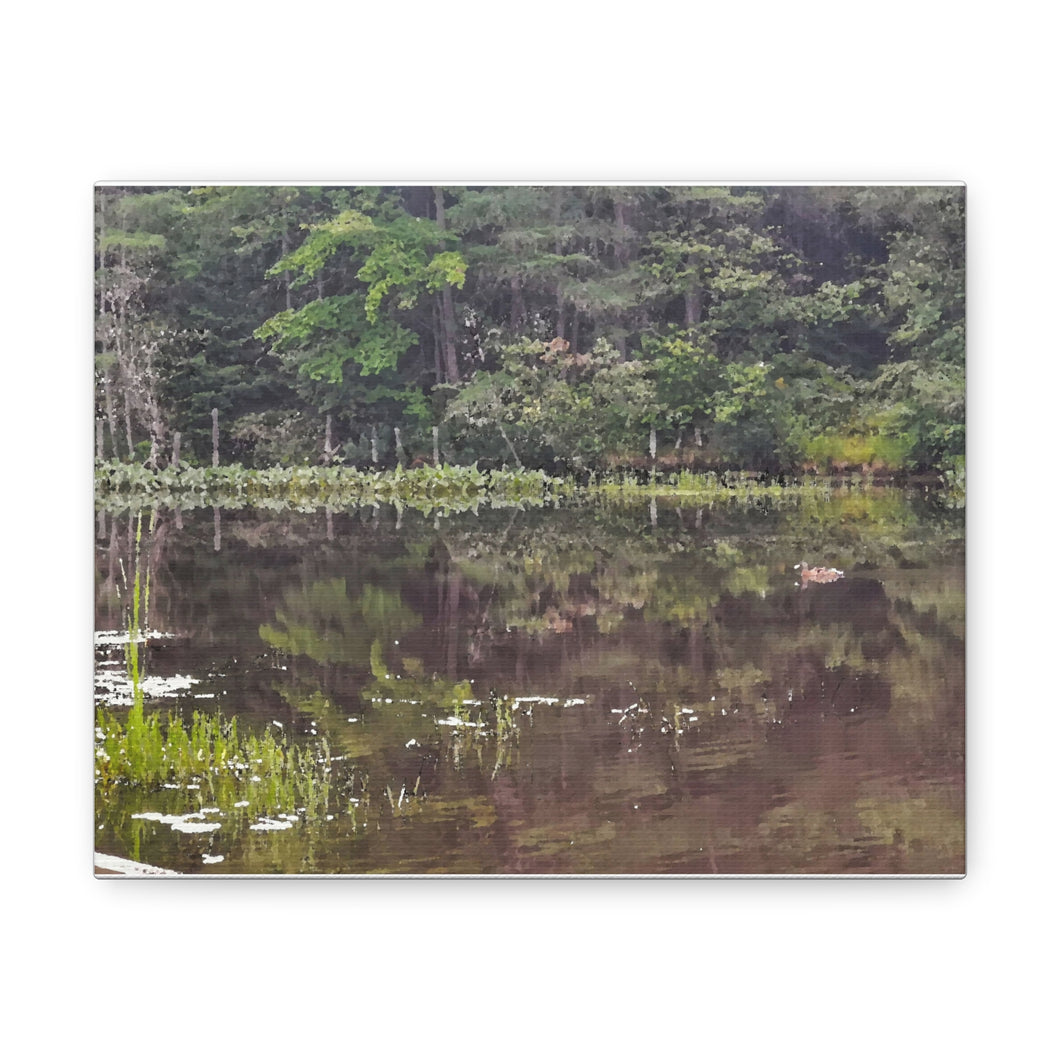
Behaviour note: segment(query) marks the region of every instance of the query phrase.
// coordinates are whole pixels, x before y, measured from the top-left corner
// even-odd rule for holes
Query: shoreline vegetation
[[[558,505],[586,500],[628,501],[651,500],[683,500],[706,504],[773,499],[786,501],[889,486],[935,491],[949,501],[963,496],[963,474],[884,475],[871,473],[773,475],[757,472],[708,472],[649,470],[596,473],[559,477],[537,470],[445,465],[366,471],[347,467],[246,468],[239,465],[153,470],[140,465],[97,461],[95,482],[96,504],[104,508],[162,505],[186,508],[213,506],[224,508],[341,508],[392,504],[427,511],[438,509],[468,510],[485,503],[494,507]]]
[[[962,186],[887,187],[107,186],[96,189],[95,451],[97,459],[160,468],[185,466],[413,468],[419,464],[542,469],[582,481],[591,473],[719,471],[888,474],[960,473],[965,444],[965,198]]]

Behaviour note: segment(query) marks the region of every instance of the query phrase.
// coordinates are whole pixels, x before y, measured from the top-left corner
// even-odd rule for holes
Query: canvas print
[[[961,184],[317,186],[243,183],[177,186],[103,184],[95,187],[94,873],[102,878],[229,876],[962,876],[965,868],[964,672],[965,190]]]

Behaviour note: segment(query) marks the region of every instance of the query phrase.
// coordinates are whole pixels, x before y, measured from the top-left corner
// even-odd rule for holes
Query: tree
[[[124,418],[126,452],[130,458],[138,452],[136,434],[147,433],[149,441],[148,464],[157,468],[161,451],[169,432],[160,395],[160,353],[166,332],[150,314],[146,297],[156,261],[165,247],[165,237],[140,226],[140,210],[149,200],[127,195],[120,189],[100,189],[96,197],[99,229],[97,283],[98,298],[96,375],[110,432],[112,453],[118,455],[117,405],[120,400]]]
[[[332,456],[363,460],[384,450],[399,428],[413,447],[427,451],[427,430],[446,422],[461,436],[461,459],[492,458],[552,467],[557,459],[589,467],[642,453],[646,430],[659,430],[669,445],[697,439],[698,460],[751,468],[869,462],[894,467],[952,466],[964,449],[964,194],[952,187],[423,187],[270,187],[102,188],[97,196],[97,410],[108,429],[110,454],[158,463],[173,431],[181,431],[186,459],[204,459],[210,450],[211,409],[220,409],[224,458],[264,463],[317,460],[327,432]]]
[[[402,416],[420,425],[430,415],[420,382],[424,371],[422,339],[407,318],[426,296],[463,285],[466,265],[458,251],[438,248],[447,242],[446,233],[429,219],[409,216],[394,199],[371,189],[334,199],[336,211],[326,219],[306,225],[304,241],[270,267],[267,276],[293,275],[292,288],[301,289],[313,282],[317,296],[298,308],[284,309],[261,324],[253,334],[268,345],[294,377],[298,391],[322,413],[333,412],[344,417],[350,429],[377,418],[372,409],[381,398],[398,407]],[[419,369],[404,356],[411,351],[419,353]]]
[[[599,339],[588,354],[573,354],[554,344],[527,339],[500,347],[494,354],[499,366],[492,372],[480,372],[461,387],[447,408],[447,416],[475,453],[488,453],[494,430],[518,466],[528,462],[551,467],[558,463],[575,467],[593,466],[609,451],[634,449],[643,443],[646,428],[655,422],[661,411],[656,398],[655,386],[645,362],[625,360],[605,339]]]

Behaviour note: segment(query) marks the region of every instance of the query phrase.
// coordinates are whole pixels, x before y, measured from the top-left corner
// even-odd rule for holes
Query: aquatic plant
[[[124,722],[108,709],[97,711],[95,781],[101,798],[106,799],[116,786],[139,787],[146,792],[193,785],[221,805],[231,807],[240,801],[263,812],[299,810],[311,817],[326,810],[332,767],[326,738],[307,746],[290,745],[283,734],[277,739],[268,729],[260,735],[240,732],[237,719],[195,711],[188,722],[178,713],[131,711]]]
[[[766,503],[776,506],[797,504],[806,499],[828,497],[837,492],[857,491],[872,487],[871,480],[853,476],[837,479],[809,476],[798,479],[784,480],[750,472],[696,473],[686,469],[678,472],[645,475],[626,472],[600,476],[593,479],[586,490],[590,495],[612,502],[630,502],[657,501],[709,507],[720,504],[760,505]]]
[[[128,598],[125,602],[127,635],[124,640],[126,670],[133,698],[123,721],[112,709],[98,708],[96,721],[95,774],[98,801],[105,804],[116,788],[141,788],[145,792],[184,789],[186,808],[193,813],[204,795],[223,806],[247,808],[256,813],[294,811],[311,816],[326,812],[332,762],[326,739],[309,746],[288,745],[285,735],[278,739],[267,729],[263,734],[241,733],[236,719],[194,710],[190,721],[178,712],[147,712],[139,647],[148,618],[150,598],[150,570],[142,554],[143,513],[137,514],[132,585],[125,581]],[[152,509],[148,526],[149,537],[154,532],[156,513]]]
[[[96,500],[103,507],[146,507],[156,503],[187,508],[210,506],[233,508],[278,506],[314,509],[322,507],[340,508],[384,504],[402,504],[425,512],[435,509],[469,510],[486,501],[494,505],[543,505],[562,483],[539,471],[517,470],[486,471],[475,466],[429,465],[412,468],[398,467],[389,471],[363,471],[342,466],[250,469],[235,465],[153,471],[140,465],[112,461],[96,465]]]
[[[550,476],[540,470],[508,469],[490,471],[471,466],[444,465],[365,471],[340,466],[250,469],[238,465],[152,470],[140,465],[111,461],[96,464],[96,504],[102,509],[118,510],[164,506],[191,509],[199,507],[316,510],[388,505],[413,508],[423,513],[477,511],[480,507],[519,508],[575,503],[589,499],[624,501],[647,499],[694,504],[739,503],[793,504],[807,497],[827,497],[836,492],[866,491],[874,486],[872,476],[854,473],[840,477],[808,475],[798,479],[785,480],[751,472],[696,473],[686,469],[667,473],[625,471],[590,475],[584,481]],[[945,482],[952,489],[959,474],[953,472]]]

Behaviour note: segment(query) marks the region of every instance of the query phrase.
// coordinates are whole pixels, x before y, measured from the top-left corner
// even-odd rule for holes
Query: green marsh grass
[[[124,721],[106,709],[97,711],[95,780],[101,797],[105,800],[119,787],[153,792],[175,787],[200,791],[197,800],[207,798],[227,811],[244,802],[248,813],[299,812],[312,819],[327,812],[332,772],[330,753],[326,738],[305,747],[289,744],[284,735],[277,739],[268,729],[261,735],[240,732],[237,719],[195,711],[189,722],[176,712],[137,712],[134,707]]]
[[[150,569],[144,562],[142,546],[144,520],[142,511],[136,521],[133,579],[131,591],[126,580],[126,671],[132,687],[132,703],[124,717],[104,707],[97,710],[95,739],[95,779],[99,799],[105,803],[118,787],[153,792],[179,788],[201,793],[187,798],[191,812],[199,808],[190,804],[205,797],[227,809],[246,808],[249,813],[299,812],[310,818],[327,812],[331,775],[331,758],[326,738],[306,746],[290,745],[284,735],[277,739],[269,729],[261,735],[242,732],[236,719],[194,710],[189,721],[178,712],[145,711],[139,643],[148,619],[150,596]],[[152,509],[148,524],[149,537],[154,531],[156,514]]]

